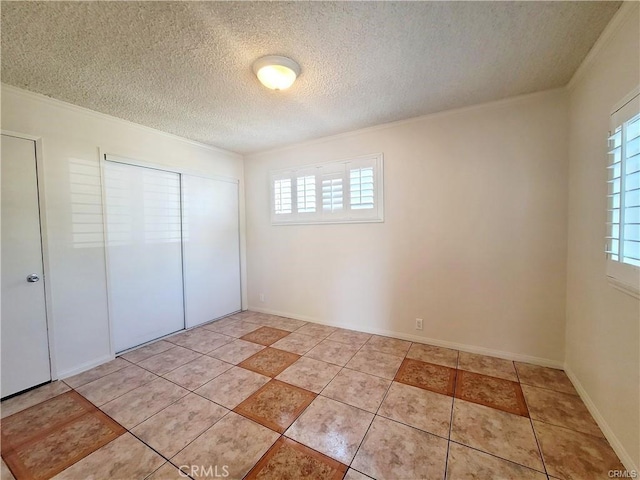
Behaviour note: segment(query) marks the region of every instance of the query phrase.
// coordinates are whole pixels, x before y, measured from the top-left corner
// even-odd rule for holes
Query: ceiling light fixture
[[[253,65],[253,70],[256,75],[262,84],[266,87],[273,90],[283,90],[289,88],[295,81],[301,70],[299,64],[290,58],[272,55],[259,58]]]

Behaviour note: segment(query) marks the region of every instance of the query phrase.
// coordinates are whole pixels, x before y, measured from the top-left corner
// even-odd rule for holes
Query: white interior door
[[[115,351],[119,352],[184,328],[184,307],[182,275],[181,226],[180,174],[131,165],[105,161],[104,171],[110,313]]]
[[[2,135],[1,158],[1,274],[2,315],[1,330],[1,398],[51,380],[44,285],[41,235],[35,149],[35,141]]]
[[[186,323],[188,328],[240,310],[241,306],[238,187],[238,183],[186,175],[182,175],[183,195],[183,233]]]

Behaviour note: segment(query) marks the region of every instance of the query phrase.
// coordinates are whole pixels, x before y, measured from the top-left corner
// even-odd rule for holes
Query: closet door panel
[[[107,161],[104,170],[110,313],[115,351],[119,352],[184,328],[184,309],[182,275],[180,174]]]
[[[183,197],[183,240],[186,320],[187,327],[192,327],[240,310],[241,308],[238,197],[238,183],[193,176],[182,175]]]

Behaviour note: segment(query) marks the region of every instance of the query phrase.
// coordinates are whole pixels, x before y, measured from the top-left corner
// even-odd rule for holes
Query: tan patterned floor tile
[[[275,431],[283,433],[309,404],[315,399],[315,394],[301,388],[276,380],[271,380],[234,409],[234,411]]]
[[[506,412],[528,417],[529,415],[522,391],[519,383],[499,378],[472,373],[465,371],[458,371],[455,393],[456,398],[501,410]]]
[[[307,480],[342,480],[346,470],[347,466],[336,461],[299,443],[285,437],[281,437],[246,477],[246,480],[280,480],[284,479]]]
[[[395,381],[420,388],[451,396],[454,392],[456,375],[456,370],[444,366],[431,364],[412,359],[405,359],[402,363],[394,379]]]

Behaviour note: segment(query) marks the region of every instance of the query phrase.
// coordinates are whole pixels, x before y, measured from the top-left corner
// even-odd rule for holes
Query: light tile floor
[[[253,312],[243,312],[138,348],[87,372],[39,388],[1,402],[2,478],[156,480],[194,478],[330,480],[403,479],[561,479],[572,480],[607,479],[609,470],[625,470],[563,371]]]

